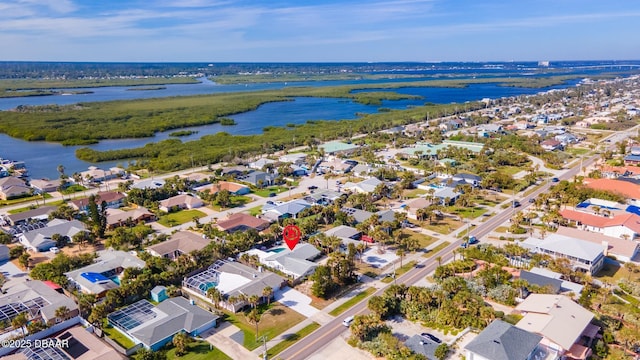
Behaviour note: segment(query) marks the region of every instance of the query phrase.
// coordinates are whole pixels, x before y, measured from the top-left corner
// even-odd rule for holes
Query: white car
[[[52,247],[48,250],[51,252],[55,254],[58,254],[60,251],[61,250],[57,247]]]

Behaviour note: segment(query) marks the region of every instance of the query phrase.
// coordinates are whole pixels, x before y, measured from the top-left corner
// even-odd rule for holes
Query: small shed
[[[154,302],[161,302],[168,298],[166,290],[166,287],[162,286],[155,286],[151,291],[151,297]]]

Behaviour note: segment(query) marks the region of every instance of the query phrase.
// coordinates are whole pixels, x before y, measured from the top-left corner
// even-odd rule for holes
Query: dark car
[[[274,192],[272,192],[267,196],[271,197],[275,197],[276,195],[276,193]]]
[[[559,178],[555,177],[554,177],[550,180],[555,183],[556,183],[560,181]]]
[[[529,203],[534,203],[535,202],[535,198],[531,198],[527,201],[529,201]]]
[[[313,186],[309,186],[308,189],[309,190],[314,190],[318,189],[318,186],[312,185]]]
[[[514,207],[512,208],[516,208],[522,205],[521,204],[519,201],[518,201],[514,201],[512,205]]]
[[[433,335],[428,333],[422,333],[421,335],[422,337],[430,340],[437,343],[441,343],[442,341],[440,339]]]

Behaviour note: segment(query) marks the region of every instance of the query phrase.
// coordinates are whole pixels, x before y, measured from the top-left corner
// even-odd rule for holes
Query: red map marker
[[[287,225],[283,230],[283,238],[285,241],[290,250],[293,250],[298,243],[301,237],[301,232],[299,228],[297,226],[293,225]]]

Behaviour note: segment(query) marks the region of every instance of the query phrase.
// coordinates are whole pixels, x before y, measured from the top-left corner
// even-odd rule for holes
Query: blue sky
[[[66,61],[255,62],[462,61],[640,59],[640,0],[338,0],[322,1],[296,0],[158,0],[0,0],[0,60]]]

